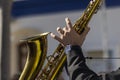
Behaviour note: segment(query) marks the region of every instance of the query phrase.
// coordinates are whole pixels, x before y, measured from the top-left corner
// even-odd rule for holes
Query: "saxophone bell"
[[[21,74],[20,78],[18,79],[21,80],[35,80],[35,79],[37,76],[42,67],[46,57],[47,49],[47,35],[51,32],[48,32],[44,33],[34,36],[27,38],[23,40],[20,41],[25,42],[28,50],[28,54],[25,66],[22,73]]]

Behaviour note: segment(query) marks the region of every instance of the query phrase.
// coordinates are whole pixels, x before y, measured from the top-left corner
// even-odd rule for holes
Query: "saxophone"
[[[31,37],[24,40],[26,41],[29,48],[29,55],[28,55],[26,64],[24,69],[21,75],[19,80],[25,80],[23,79],[28,80],[53,80],[57,79],[57,78],[61,71],[64,66],[64,64],[66,60],[66,58],[67,58],[65,53],[64,52],[64,48],[60,43],[58,46],[55,51],[54,51],[52,55],[48,56],[47,57],[47,62],[43,67],[43,63],[44,63],[47,50],[47,39],[46,41],[47,35],[50,33],[49,32],[45,33],[44,33],[37,36]],[[73,27],[78,34],[81,34],[82,33],[84,29],[87,25],[92,17],[94,13],[96,13],[98,9],[102,2],[102,0],[91,0],[88,5],[87,7],[80,18],[77,20],[73,26]],[[30,55],[31,53],[31,57]]]

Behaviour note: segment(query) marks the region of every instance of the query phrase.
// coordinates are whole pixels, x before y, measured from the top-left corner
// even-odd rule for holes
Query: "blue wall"
[[[25,1],[17,1],[13,3],[12,10],[12,17],[17,17],[29,15],[40,14],[47,14],[57,12],[67,11],[74,10],[78,10],[85,9],[90,0],[27,0]],[[106,4],[107,8],[109,7],[113,7],[120,6],[120,0],[106,0]]]

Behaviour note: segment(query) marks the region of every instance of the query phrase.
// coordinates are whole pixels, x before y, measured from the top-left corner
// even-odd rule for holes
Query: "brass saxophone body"
[[[67,57],[66,58],[66,54],[64,52],[64,48],[60,43],[58,46],[55,50],[53,54],[47,57],[47,62],[43,67],[43,64],[45,61],[47,50],[47,35],[50,33],[43,33],[45,34],[41,34],[37,36],[32,37],[25,39],[26,43],[28,47],[29,54],[28,54],[26,63],[22,73],[19,79],[20,80],[53,80],[57,79],[57,77],[61,71],[61,70],[63,67]],[[93,15],[99,7],[102,1],[103,0],[91,0],[87,7],[80,18],[77,20],[73,26],[73,27],[78,34],[81,34],[83,31],[85,27],[86,27]]]

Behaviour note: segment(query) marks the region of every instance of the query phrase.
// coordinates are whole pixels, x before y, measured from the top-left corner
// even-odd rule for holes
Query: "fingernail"
[[[52,33],[49,34],[53,37],[54,37],[56,36]]]
[[[57,27],[57,31],[61,30],[60,29],[60,27]]]
[[[65,21],[67,21],[68,23],[69,20],[68,16],[67,18],[66,16]]]

